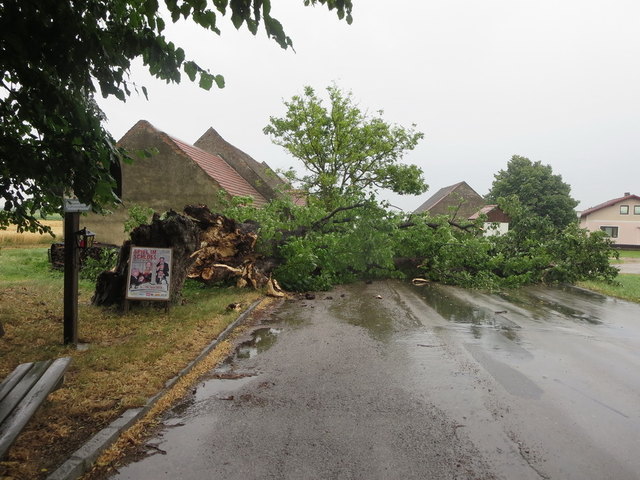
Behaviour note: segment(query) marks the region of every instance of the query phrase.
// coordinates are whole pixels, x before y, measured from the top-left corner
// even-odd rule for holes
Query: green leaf
[[[278,21],[270,16],[271,4],[269,0],[135,0],[91,0],[87,1],[13,0],[1,3],[0,20],[2,27],[2,77],[9,88],[0,98],[2,133],[0,140],[0,199],[14,207],[0,216],[0,229],[13,222],[21,228],[38,229],[38,222],[31,212],[60,210],[62,193],[72,185],[88,199],[96,194],[95,186],[109,180],[108,167],[115,142],[104,128],[105,117],[93,99],[96,89],[105,97],[113,96],[123,101],[139,88],[147,100],[150,92],[144,87],[134,87],[138,80],[129,78],[132,62],[140,57],[150,74],[167,82],[181,82],[181,73],[204,88],[224,87],[224,78],[198,66],[179,45],[175,45],[164,36],[167,12],[174,23],[182,19],[219,34],[218,24],[223,16],[239,29],[245,21],[249,30],[256,34],[263,19],[268,36],[285,49],[293,44]],[[314,3],[351,14],[351,2],[343,0],[322,0]],[[91,203],[110,201],[102,194]],[[13,189],[4,186],[5,179]]]
[[[196,63],[192,61],[188,61],[183,64],[183,68],[185,72],[188,76],[191,81],[195,81],[196,75],[199,69]]]
[[[217,86],[221,89],[225,87],[225,81],[223,76],[221,75],[215,75],[214,78],[215,81]]]
[[[233,24],[236,29],[240,29],[245,20],[245,17],[234,12],[231,19]]]
[[[210,90],[212,86],[214,78],[214,76],[209,73],[205,72],[201,72],[200,77],[199,86],[204,89],[206,90]]]

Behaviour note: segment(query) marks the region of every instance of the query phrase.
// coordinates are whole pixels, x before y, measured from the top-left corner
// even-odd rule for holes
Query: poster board
[[[141,247],[131,246],[126,293],[126,300],[161,300],[168,301],[170,298],[170,293],[172,265],[172,248]]]

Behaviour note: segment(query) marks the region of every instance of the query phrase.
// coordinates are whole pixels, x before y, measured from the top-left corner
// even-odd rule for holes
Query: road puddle
[[[242,370],[242,361],[253,358],[271,348],[277,340],[278,336],[283,330],[282,328],[262,327],[252,331],[249,338],[238,345],[233,355],[231,355],[194,386],[192,394],[173,408],[170,416],[165,420],[165,424],[170,427],[172,423],[184,421],[184,416],[199,410],[199,408],[209,408],[203,405],[211,400],[234,400],[235,392],[250,382],[257,374],[251,371]]]
[[[204,400],[212,396],[220,397],[221,393],[227,392],[238,389],[250,381],[256,374],[252,372],[243,372],[240,367],[242,360],[253,358],[271,348],[277,340],[278,335],[282,332],[283,328],[263,327],[252,331],[249,339],[241,343],[236,349],[233,355],[229,356],[224,362],[213,370],[204,383],[199,386],[195,397],[195,401]]]
[[[250,339],[242,343],[236,350],[235,359],[246,359],[253,358],[259,354],[271,348],[276,341],[278,336],[282,332],[281,328],[264,327],[253,331]]]
[[[497,310],[482,302],[477,298],[460,298],[455,295],[456,290],[444,288],[433,285],[429,285],[422,287],[412,287],[436,313],[449,322],[461,326],[468,327],[474,338],[479,339],[487,329],[497,331],[509,340],[518,342],[519,338],[518,333],[520,326],[509,318],[509,312],[502,306]]]
[[[339,318],[352,325],[365,328],[374,339],[381,341],[389,341],[394,331],[393,317],[389,315],[385,310],[376,305],[375,300],[367,298],[366,301],[357,300],[353,303],[338,309],[332,309],[332,312]]]
[[[225,379],[215,378],[207,380],[199,385],[193,399],[195,403],[204,401],[213,398],[224,400],[233,400],[233,393],[248,383],[252,380],[253,375],[248,375],[230,379]]]
[[[444,294],[440,288],[429,285],[421,288],[417,291],[438,314],[450,322],[480,325],[485,324],[493,325],[495,321],[495,314],[486,310],[463,301],[453,296]]]

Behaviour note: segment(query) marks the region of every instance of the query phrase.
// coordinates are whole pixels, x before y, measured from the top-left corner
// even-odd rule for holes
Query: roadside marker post
[[[79,255],[78,246],[76,240],[76,234],[79,230],[80,216],[80,212],[90,211],[90,206],[81,203],[76,199],[70,199],[64,200],[64,292],[63,341],[65,345],[70,344],[77,345],[78,341],[78,287]]]

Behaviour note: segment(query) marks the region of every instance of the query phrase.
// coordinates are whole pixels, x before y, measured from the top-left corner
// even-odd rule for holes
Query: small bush
[[[152,208],[148,207],[144,207],[139,205],[134,205],[128,209],[128,216],[124,224],[124,232],[128,233],[137,227],[144,224],[148,224],[154,212]]]
[[[119,250],[116,248],[101,248],[98,258],[89,257],[84,261],[79,274],[82,279],[96,282],[98,275],[104,271],[112,270],[117,264]]]

